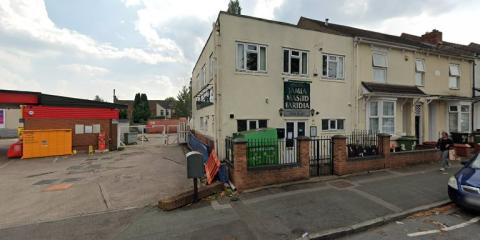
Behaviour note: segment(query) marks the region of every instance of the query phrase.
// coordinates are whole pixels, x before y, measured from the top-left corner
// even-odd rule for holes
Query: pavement
[[[97,153],[93,155],[81,154],[63,157],[53,157],[24,160],[18,159],[5,159],[5,148],[12,140],[0,140],[0,189],[0,229],[53,221],[94,214],[156,205],[160,198],[174,195],[192,188],[192,182],[186,178],[185,149],[178,145],[163,145],[159,139],[150,138],[149,142],[127,147],[122,151],[117,151],[105,153]]]
[[[399,214],[412,209],[447,201],[448,197],[446,184],[449,177],[461,166],[455,162],[453,167],[446,172],[439,172],[437,164],[416,166],[402,169],[379,171],[360,175],[329,179],[316,178],[293,184],[284,184],[242,193],[238,197],[230,198],[225,194],[173,211],[165,212],[153,207],[137,208],[102,213],[16,227],[0,229],[0,239],[22,239],[26,237],[34,239],[237,239],[297,239],[303,236],[307,238],[321,232],[342,228],[395,214]]]
[[[396,239],[400,239],[444,240],[453,240],[476,239],[480,239],[480,217],[470,212],[460,209],[453,204],[448,205],[417,213],[409,216],[402,220],[396,221],[380,227],[371,229],[367,231],[342,238],[344,240],[367,240],[374,239],[379,240]]]

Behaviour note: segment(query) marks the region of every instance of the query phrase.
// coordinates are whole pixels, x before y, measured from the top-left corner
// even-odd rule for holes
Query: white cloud
[[[86,75],[91,77],[98,76],[102,76],[108,74],[110,71],[108,69],[96,66],[89,65],[85,64],[69,64],[67,65],[61,65],[60,64],[59,69],[69,71],[72,73],[77,74]]]
[[[72,48],[84,54],[92,55],[98,58],[111,59],[115,59],[126,58],[145,63],[154,64],[165,62],[183,62],[182,55],[172,54],[165,51],[172,50],[172,48],[165,48],[151,49],[147,51],[143,49],[131,48],[120,49],[112,46],[106,43],[99,43],[90,37],[69,29],[57,27],[49,18],[43,1],[38,1],[22,0],[12,1],[7,0],[0,2],[0,32],[11,35],[22,35],[46,43],[68,48]]]

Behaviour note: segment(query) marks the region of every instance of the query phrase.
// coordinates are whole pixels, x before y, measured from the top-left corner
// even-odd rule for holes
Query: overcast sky
[[[0,0],[0,89],[28,90],[60,95],[93,99],[96,94],[111,102],[113,88],[117,89],[119,99],[133,99],[135,92],[145,92],[150,99],[162,99],[175,95],[182,86],[188,83],[193,66],[207,38],[219,11],[226,9],[229,0],[68,0]],[[476,26],[480,21],[480,1],[468,0],[357,0],[353,1],[337,0],[240,0],[243,14],[294,23],[302,16],[323,20],[328,17],[331,22],[399,35],[403,32],[420,35],[435,28],[443,32],[444,40],[467,44],[480,41],[480,32]]]

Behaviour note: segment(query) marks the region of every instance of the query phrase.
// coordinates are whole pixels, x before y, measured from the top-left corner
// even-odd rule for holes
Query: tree
[[[177,116],[182,117],[187,117],[191,116],[192,100],[192,96],[190,87],[184,86],[183,87],[179,92],[177,96],[177,101],[175,107],[175,112]]]
[[[230,3],[229,1],[227,12],[231,14],[241,15],[241,9],[240,4],[238,0],[230,0]]]
[[[148,101],[146,94],[142,93],[137,93],[135,96],[133,106],[132,118],[134,123],[144,123],[149,119],[151,114]]]
[[[99,95],[95,95],[94,100],[95,101],[104,102],[104,101]]]
[[[119,118],[122,119],[127,119],[128,117],[128,113],[126,109],[121,109],[119,112]]]

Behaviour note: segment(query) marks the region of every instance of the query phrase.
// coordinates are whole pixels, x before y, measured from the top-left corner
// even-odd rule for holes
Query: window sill
[[[256,71],[240,71],[236,70],[235,73],[236,74],[243,75],[247,75],[264,76],[268,76],[268,72]]]
[[[321,77],[320,80],[321,81],[330,82],[345,83],[347,82],[343,79],[340,79],[326,78]]]
[[[292,77],[303,78],[309,78],[309,75],[307,74],[294,74],[282,72],[281,75],[284,76]]]
[[[334,133],[345,132],[345,130],[343,129],[340,129],[336,130],[321,130],[322,132],[327,133]]]
[[[460,88],[449,88],[449,90],[460,90]]]

